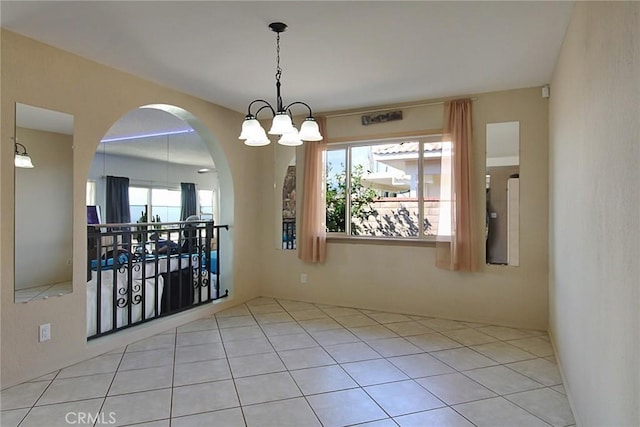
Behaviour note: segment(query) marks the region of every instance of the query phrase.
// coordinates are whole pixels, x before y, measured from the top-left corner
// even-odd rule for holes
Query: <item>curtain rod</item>
[[[416,104],[402,105],[393,107],[389,107],[374,109],[365,110],[350,112],[330,114],[323,116],[328,118],[348,116],[355,115],[378,112],[395,110],[400,109],[415,108],[429,106],[439,105],[443,105],[446,101],[436,101],[434,102],[422,103]],[[476,96],[469,99],[473,101],[477,100]]]

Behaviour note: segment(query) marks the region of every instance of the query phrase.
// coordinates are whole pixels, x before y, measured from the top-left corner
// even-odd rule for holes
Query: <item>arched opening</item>
[[[111,286],[114,294],[116,289],[123,294],[112,298],[111,311],[115,305],[125,310],[120,316],[130,316],[129,310],[142,321],[199,304],[225,296],[233,289],[232,261],[233,243],[231,232],[219,226],[231,224],[233,217],[233,192],[229,169],[221,147],[212,132],[195,116],[182,108],[159,103],[131,110],[112,125],[98,145],[87,179],[87,223],[132,223],[129,227],[93,227],[88,230],[88,259],[87,280],[95,283],[95,296],[87,297],[88,337],[94,332],[102,333],[98,325],[90,325],[92,314],[104,309],[97,296],[104,287],[99,278],[117,276],[117,268],[130,269],[120,280],[127,283],[122,290],[115,284]],[[186,221],[197,221],[190,232],[197,244],[187,246]],[[142,294],[146,289],[146,295],[135,302],[137,290]],[[174,296],[174,285],[178,280],[181,287]],[[128,230],[121,234],[116,231],[109,238],[111,230]],[[131,324],[131,318],[118,324]],[[137,312],[133,304],[142,305]],[[123,256],[120,247],[127,247]],[[138,276],[142,276],[141,283],[136,282]],[[194,288],[184,293],[184,287]]]

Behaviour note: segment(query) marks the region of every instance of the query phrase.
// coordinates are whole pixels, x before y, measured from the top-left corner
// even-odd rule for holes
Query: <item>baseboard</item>
[[[564,373],[563,365],[558,351],[556,346],[554,337],[550,328],[547,332],[555,355],[556,361],[563,385],[569,404],[571,410],[574,418],[575,424],[578,427],[584,425],[580,422],[579,417],[576,411],[570,388],[566,377]]]

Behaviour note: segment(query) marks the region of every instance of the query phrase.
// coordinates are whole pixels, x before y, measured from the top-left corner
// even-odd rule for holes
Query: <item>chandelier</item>
[[[295,146],[302,145],[303,141],[318,141],[322,140],[318,125],[308,104],[300,101],[293,102],[285,106],[282,101],[280,80],[282,75],[282,70],[280,66],[280,34],[286,30],[287,25],[280,22],[269,23],[269,28],[277,34],[276,41],[276,109],[270,103],[262,99],[257,99],[251,102],[248,107],[248,113],[245,117],[239,139],[245,140],[245,144],[249,146],[261,146],[268,145],[270,141],[264,129],[256,119],[262,110],[268,109],[273,114],[273,120],[268,135],[280,135],[279,144],[289,146]],[[302,124],[299,132],[293,123],[291,109],[294,105],[304,105],[308,110],[308,116]],[[257,109],[253,115],[252,111],[254,105]]]
[[[15,151],[14,160],[14,166],[21,168],[33,168],[34,166],[30,157],[27,152],[26,147],[22,144],[18,142],[16,138],[12,138],[14,139],[14,153]]]

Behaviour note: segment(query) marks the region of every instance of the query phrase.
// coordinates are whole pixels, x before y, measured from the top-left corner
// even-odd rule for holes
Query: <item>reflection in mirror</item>
[[[292,250],[297,248],[296,239],[296,169],[295,156],[294,156],[291,163],[287,167],[287,169],[283,184],[282,201],[282,249],[290,249]]]
[[[219,221],[219,187],[217,171],[206,144],[189,123],[163,110],[149,107],[141,107],[127,113],[112,125],[99,144],[90,169],[87,184],[87,223],[128,222],[134,223],[169,222],[184,220],[181,207],[181,184],[194,184],[196,191],[196,213],[201,219]],[[107,203],[107,177],[124,177],[127,183],[125,192],[128,196],[126,209],[119,211]],[[88,242],[90,256],[95,248]]]
[[[15,177],[15,211],[14,280],[15,302],[20,303],[72,293],[73,179],[73,115],[17,103],[15,132],[16,154],[28,153],[34,168],[23,167],[24,157],[16,158]]]
[[[488,123],[486,129],[486,263],[519,266],[519,122]]]

